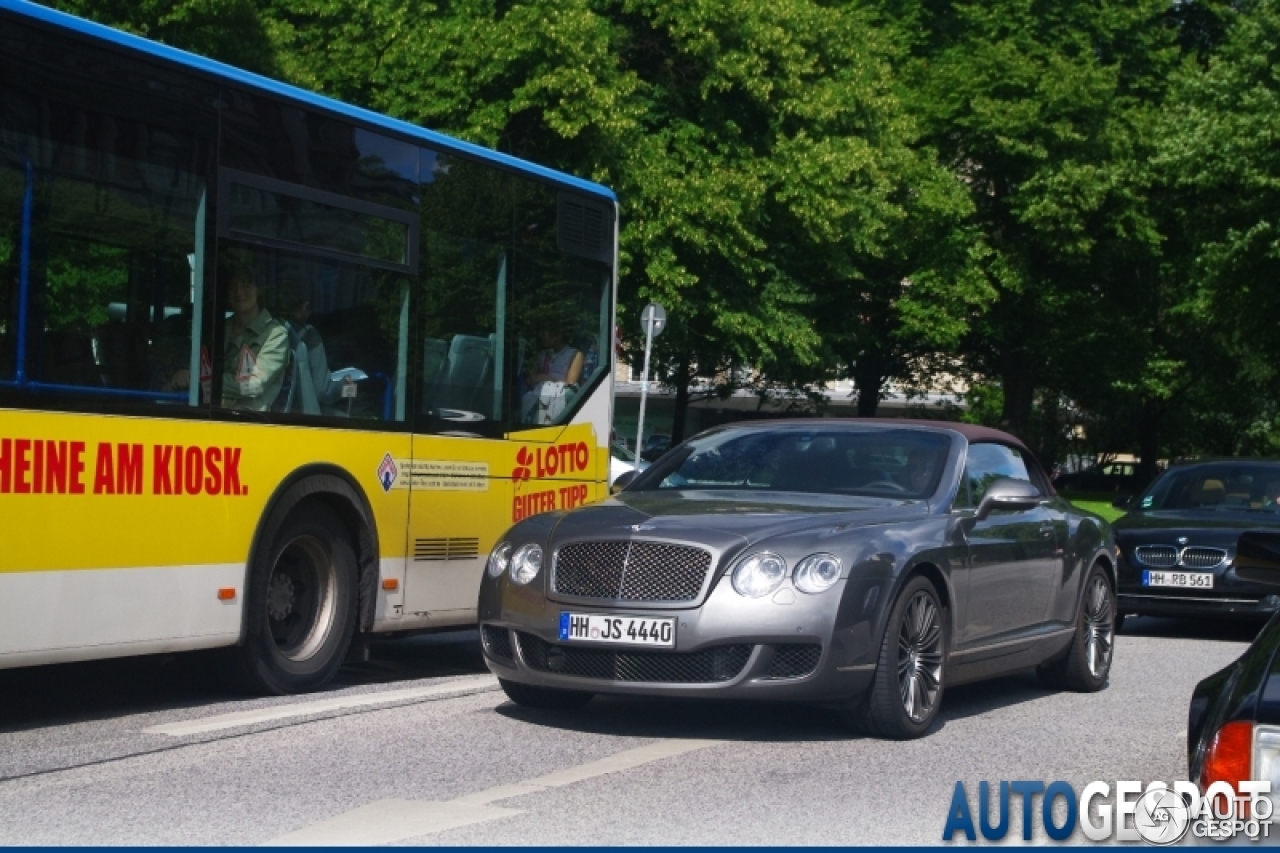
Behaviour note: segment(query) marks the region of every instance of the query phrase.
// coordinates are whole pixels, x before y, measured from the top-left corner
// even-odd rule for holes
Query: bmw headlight
[[[781,557],[768,552],[762,552],[753,555],[740,562],[733,571],[731,580],[734,590],[745,597],[756,598],[770,594],[780,586],[787,574],[787,565]]]
[[[543,550],[541,545],[531,543],[522,546],[514,552],[510,564],[510,575],[513,582],[522,585],[528,584],[537,576],[542,566],[543,556]]]
[[[833,554],[819,553],[805,557],[796,565],[793,578],[796,588],[805,593],[816,594],[827,590],[839,580],[842,570],[841,560]]]
[[[511,545],[506,542],[501,542],[494,548],[489,557],[487,565],[487,569],[489,576],[496,578],[501,576],[509,567],[511,555]]]

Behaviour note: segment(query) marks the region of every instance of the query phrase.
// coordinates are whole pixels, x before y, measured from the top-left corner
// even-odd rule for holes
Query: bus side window
[[[144,111],[136,102],[150,86],[134,76],[163,73],[138,70],[122,59],[117,78],[94,80],[97,86],[119,85],[120,97],[89,97],[62,74],[44,74],[37,67],[4,74],[3,144],[0,149],[0,251],[5,312],[0,339],[0,388],[50,401],[95,400],[108,407],[147,405],[190,406],[200,402],[187,386],[173,384],[175,374],[199,367],[192,328],[202,297],[207,183],[213,152],[206,135],[215,117],[157,99]],[[7,44],[4,63],[40,61],[11,55],[24,47]],[[117,103],[131,103],[129,112],[114,112]]]
[[[334,418],[381,423],[404,422],[408,346],[409,278],[397,272],[310,256],[306,253],[244,245],[225,240],[219,254],[219,302],[224,324],[221,355],[214,367],[221,377],[220,407],[292,416]]]

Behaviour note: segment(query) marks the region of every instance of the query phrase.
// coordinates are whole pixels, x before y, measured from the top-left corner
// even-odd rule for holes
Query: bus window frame
[[[419,259],[418,243],[420,226],[420,215],[411,212],[236,169],[220,165],[218,174],[217,237],[260,246],[285,250],[346,263],[352,263],[418,277]],[[251,232],[236,230],[231,225],[231,189],[233,184],[405,224],[407,230],[406,263],[397,263],[322,247],[316,244],[268,237]]]

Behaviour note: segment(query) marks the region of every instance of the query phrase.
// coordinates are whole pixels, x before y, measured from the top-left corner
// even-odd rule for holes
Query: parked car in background
[[[642,460],[649,462],[655,461],[669,450],[671,446],[671,436],[668,434],[653,434],[648,437],[645,442],[644,447],[640,455]]]
[[[631,450],[617,442],[610,444],[610,465],[609,482],[612,486],[622,475],[632,471],[643,470],[648,467],[648,463],[641,461],[637,462],[635,455]]]
[[[1047,683],[1082,692],[1098,691],[1108,679],[1114,639],[1114,551],[1108,524],[1057,496],[1030,452],[1012,435],[973,425],[824,419],[746,423],[716,428],[684,443],[634,478],[620,494],[593,507],[535,515],[510,528],[490,555],[478,602],[484,657],[510,699],[532,707],[569,708],[586,704],[597,693],[675,697],[806,701],[832,705],[849,727],[886,738],[917,738],[933,725],[946,687],[1036,666]]]
[[[1200,682],[1193,693],[1188,715],[1187,740],[1189,779],[1198,783],[1202,792],[1213,782],[1226,781],[1234,787],[1243,779],[1271,781],[1272,803],[1280,806],[1280,614],[1275,614],[1242,656],[1224,669]],[[1280,533],[1272,531],[1248,531],[1241,535],[1234,546],[1235,570],[1245,581],[1280,590]]]
[[[1136,471],[1136,464],[1132,462],[1112,462],[1103,464],[1096,464],[1075,472],[1062,473],[1056,476],[1053,481],[1055,488],[1060,491],[1089,492],[1120,492],[1132,494],[1138,490],[1140,485]]]
[[[1176,464],[1157,478],[1139,498],[1121,497],[1115,503],[1130,511],[1113,524],[1119,553],[1118,592],[1121,622],[1124,614],[1181,615],[1221,613],[1268,613],[1280,605],[1277,589],[1239,576],[1234,563],[1236,543],[1244,529],[1280,528],[1280,461],[1228,459]]]

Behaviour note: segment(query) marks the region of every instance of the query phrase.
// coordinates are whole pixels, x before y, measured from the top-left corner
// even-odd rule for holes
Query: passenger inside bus
[[[580,350],[570,345],[562,328],[551,321],[546,321],[539,330],[539,338],[543,349],[539,351],[525,377],[526,391],[522,399],[523,421],[532,424],[546,424],[555,423],[568,404],[570,392],[576,388],[582,376],[585,355]]]
[[[227,276],[227,293],[231,316],[227,319],[223,363],[222,407],[251,411],[268,411],[281,391],[288,354],[288,332],[260,303],[260,290],[251,265],[225,262],[224,271]],[[183,390],[190,386],[190,374],[186,368],[175,372],[166,389]]]

